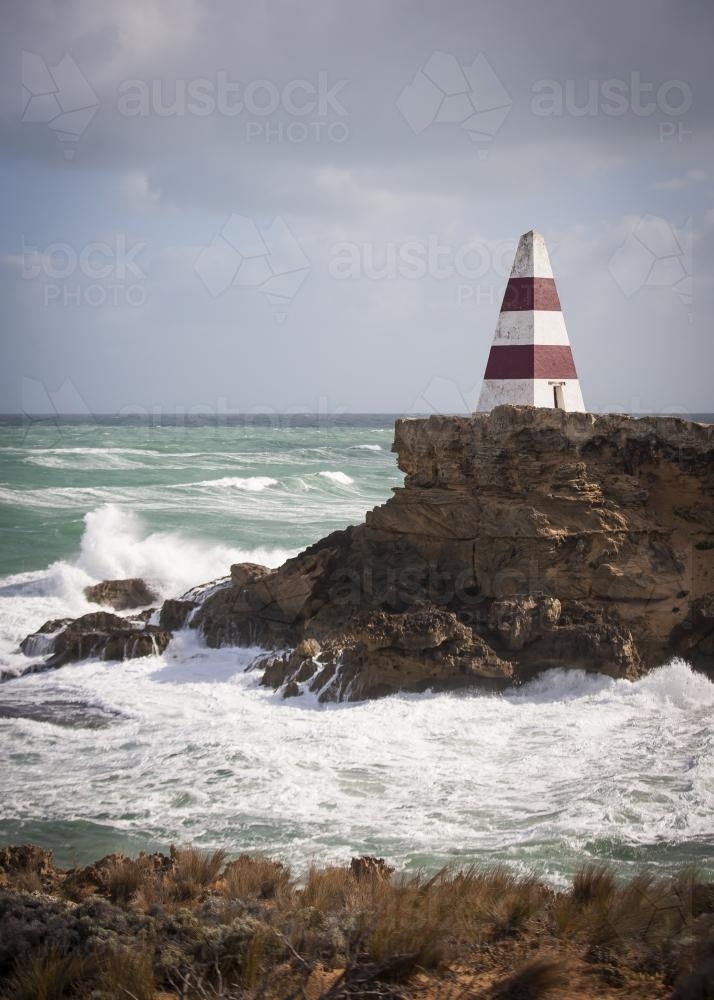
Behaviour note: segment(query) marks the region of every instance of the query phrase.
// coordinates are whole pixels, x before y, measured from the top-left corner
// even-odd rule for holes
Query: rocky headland
[[[128,620],[102,611],[71,622],[47,623],[23,644],[28,653],[46,652],[48,667],[89,655],[123,659],[167,646],[172,631],[186,626],[200,630],[209,646],[260,646],[267,652],[254,663],[265,683],[291,697],[310,690],[323,701],[373,698],[400,690],[417,691],[477,687],[495,691],[552,667],[579,668],[630,680],[678,655],[705,671],[714,667],[714,427],[677,418],[571,413],[552,409],[500,406],[487,414],[397,420],[393,448],[406,481],[386,503],[368,512],[365,522],[328,535],[276,569],[250,564],[234,565],[227,577]],[[133,594],[143,593],[137,581],[127,581]]]

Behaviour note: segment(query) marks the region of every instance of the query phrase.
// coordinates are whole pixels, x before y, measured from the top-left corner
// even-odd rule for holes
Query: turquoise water
[[[21,676],[0,685],[0,842],[30,840],[52,847],[61,863],[85,862],[114,850],[165,847],[172,842],[271,853],[301,867],[313,859],[344,862],[355,853],[379,854],[403,868],[500,861],[535,870],[559,885],[584,859],[609,861],[625,872],[642,865],[663,872],[694,864],[714,878],[714,733],[714,685],[680,661],[667,664],[635,684],[559,669],[502,696],[448,695],[397,696],[369,704],[321,706],[305,698],[282,701],[247,671],[259,649],[208,650],[193,632],[181,632],[162,656],[122,663],[83,662],[51,673]],[[226,575],[231,562],[244,559],[273,565],[332,530],[358,521],[403,481],[391,450],[393,418],[365,417],[329,424],[181,426],[0,422],[0,667],[21,672],[31,662],[18,651],[18,640],[48,619],[89,612],[83,588],[98,579],[142,575],[165,596],[177,596],[197,584]]]
[[[0,574],[45,568],[49,562],[74,556],[84,531],[84,515],[108,503],[139,514],[150,531],[180,531],[206,542],[217,541],[238,549],[296,551],[331,529],[362,519],[365,511],[388,498],[391,488],[402,481],[390,450],[394,417],[368,416],[346,425],[301,426],[297,418],[283,421],[284,426],[216,426],[72,424],[37,421],[19,426],[0,421]]]

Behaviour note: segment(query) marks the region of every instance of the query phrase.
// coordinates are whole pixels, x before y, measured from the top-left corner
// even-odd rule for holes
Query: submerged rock
[[[128,578],[130,579],[107,580],[85,588],[84,593],[86,598],[89,602],[111,607],[115,610],[127,610],[144,607],[155,602],[158,596],[156,592],[150,588],[146,582],[139,578]]]

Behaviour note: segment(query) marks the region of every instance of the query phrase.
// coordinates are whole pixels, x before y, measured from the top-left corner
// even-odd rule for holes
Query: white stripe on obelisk
[[[585,412],[585,407],[578,379],[552,380],[537,378],[539,379],[492,379],[484,380],[478,406],[478,411],[489,411],[494,407],[501,404],[520,405],[529,405],[539,407],[554,408],[554,385],[562,386],[563,396],[563,408],[568,411]]]
[[[546,345],[569,345],[569,340],[562,311],[531,310],[500,312],[493,343],[494,346],[539,344]]]

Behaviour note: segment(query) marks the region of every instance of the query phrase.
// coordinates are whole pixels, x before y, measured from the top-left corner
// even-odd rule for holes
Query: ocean
[[[665,664],[636,683],[559,669],[501,695],[453,694],[400,695],[369,703],[324,706],[304,699],[285,700],[259,685],[257,673],[246,671],[259,649],[207,649],[195,633],[181,632],[163,655],[122,663],[84,662],[52,672],[16,677],[0,685],[0,843],[31,841],[52,848],[61,864],[86,863],[114,850],[165,849],[171,842],[270,854],[300,869],[312,862],[347,862],[354,854],[377,854],[403,870],[434,869],[443,864],[508,863],[562,885],[584,861],[606,861],[624,873],[643,867],[662,873],[693,865],[714,878],[714,685],[680,660]],[[228,573],[231,562],[250,561],[274,565],[330,531],[358,521],[402,482],[391,447],[393,416],[175,422],[171,420],[0,420],[0,669],[20,673],[29,661],[18,651],[18,641],[48,619],[90,611],[83,588],[101,579],[142,576],[167,597]]]

